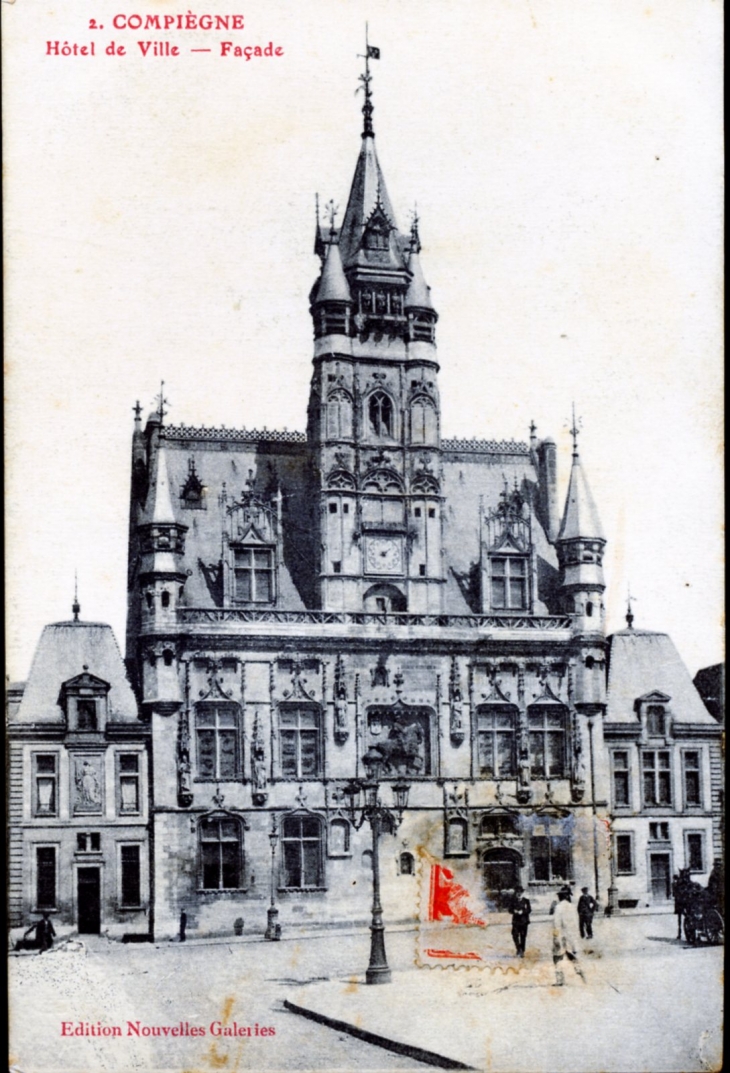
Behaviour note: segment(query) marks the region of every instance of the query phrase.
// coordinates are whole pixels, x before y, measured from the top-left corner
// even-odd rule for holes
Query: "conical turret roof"
[[[573,461],[563,517],[557,540],[562,541],[577,539],[605,539],[598,512],[576,449],[573,454]]]
[[[408,265],[411,277],[405,300],[405,307],[416,307],[430,310],[434,309],[430,296],[430,288],[426,283],[421,266],[419,253],[414,249],[410,256]]]
[[[154,488],[152,494],[152,501],[147,504],[147,520],[152,524],[175,524],[176,520],[174,515],[170,493],[169,478],[165,450],[160,450],[158,454]]]
[[[325,258],[319,285],[315,301],[320,302],[331,301],[348,302],[352,300],[349,286],[343,270],[342,262],[339,247],[335,242],[330,242]]]

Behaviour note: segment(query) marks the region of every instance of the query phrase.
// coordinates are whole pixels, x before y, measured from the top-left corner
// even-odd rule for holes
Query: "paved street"
[[[360,987],[368,954],[369,934],[335,934],[314,938],[287,938],[279,944],[241,941],[127,946],[92,937],[82,949],[11,958],[10,975],[12,1014],[11,1060],[25,1073],[55,1070],[171,1070],[180,1071],[319,1069],[380,1071],[425,1068],[421,1063],[286,1011],[283,999],[305,1003],[323,988],[330,989],[329,1009],[354,1011],[356,1025],[376,1032],[386,1024],[416,1039],[430,1038],[447,1050],[456,1039],[462,1054],[478,1056],[467,1064],[498,1071],[562,1069],[617,1071],[704,1070],[719,1068],[722,949],[690,949],[673,941],[675,918],[667,914],[597,921],[594,943],[586,943],[583,958],[587,982],[566,973],[566,988],[553,987],[549,922],[536,922],[530,929],[526,961],[517,964],[511,956],[509,930],[503,923],[483,930],[483,953],[493,971],[414,969],[415,931],[388,934],[388,956],[395,975],[391,987]],[[183,1026],[182,1032],[205,1028],[205,1036],[128,1035],[128,1023],[140,1020],[140,1026]],[[122,1036],[63,1037],[63,1023],[118,1026]],[[275,1035],[212,1036],[209,1031],[215,1021],[229,1030],[275,1028]],[[668,1065],[651,1064],[658,1047],[670,1055]],[[591,1064],[607,1051],[616,1056],[616,1065]]]

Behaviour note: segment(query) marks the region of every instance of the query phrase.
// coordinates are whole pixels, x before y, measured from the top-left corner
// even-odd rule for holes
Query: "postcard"
[[[724,894],[721,411],[721,11],[713,0],[490,1],[315,0],[175,5],[172,0],[2,0],[6,411],[9,1066],[15,1073],[470,1069],[499,1073],[696,1071],[722,1068]]]

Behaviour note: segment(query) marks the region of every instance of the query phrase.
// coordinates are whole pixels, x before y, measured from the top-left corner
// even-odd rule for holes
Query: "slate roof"
[[[569,484],[562,521],[557,540],[567,540],[581,538],[605,539],[597,509],[578,455],[574,454]]]
[[[609,660],[606,721],[610,723],[637,723],[637,714],[634,707],[636,699],[656,690],[671,697],[669,704],[674,721],[681,723],[717,725],[705,707],[688,671],[671,639],[667,634],[637,629],[627,629],[613,634],[609,639]]]
[[[111,627],[107,624],[79,621],[68,621],[48,625],[44,628],[35,652],[30,672],[15,721],[25,723],[62,722],[64,717],[58,702],[61,684],[83,673],[85,664],[91,673],[111,685],[108,696],[110,721],[136,722],[138,715],[136,701],[126,675],[125,667]]]

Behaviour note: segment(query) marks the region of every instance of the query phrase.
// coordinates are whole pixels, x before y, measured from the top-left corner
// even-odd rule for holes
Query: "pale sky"
[[[623,628],[627,584],[635,596],[636,626],[670,632],[691,672],[722,659],[721,134],[722,9],[715,0],[531,0],[306,0],[250,0],[244,7],[213,0],[198,10],[159,0],[126,5],[106,0],[3,2],[5,175],[8,673],[24,679],[43,624],[69,617],[76,569],[83,617],[109,622],[124,646],[130,441],[134,400],[149,410],[164,378],[172,423],[304,429],[312,347],[307,298],[319,265],[312,252],[315,191],[344,209],[359,147],[361,98],[355,96],[366,18],[382,59],[373,63],[377,151],[402,230],[416,201],[421,220],[422,262],[439,315],[438,334],[443,435],[526,439],[530,419],[559,445],[561,503],[570,467],[569,417],[572,400],[582,418],[581,454],[607,537],[608,629]],[[114,15],[190,12],[245,15],[244,32],[114,30]],[[283,47],[280,58],[220,58],[220,41]],[[96,43],[97,56],[46,56],[48,41]],[[180,46],[180,57],[142,57],[137,40],[165,40]],[[128,49],[125,57],[104,54],[112,40]]]

